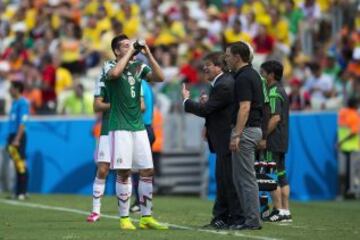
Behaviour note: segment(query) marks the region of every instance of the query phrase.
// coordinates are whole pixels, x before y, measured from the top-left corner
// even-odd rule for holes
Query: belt
[[[257,127],[261,128],[261,124],[249,123],[248,123],[244,126],[247,127]]]

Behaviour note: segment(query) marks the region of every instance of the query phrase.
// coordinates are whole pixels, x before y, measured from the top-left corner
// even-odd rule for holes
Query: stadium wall
[[[27,151],[29,171],[30,172],[29,191],[36,193],[66,193],[91,194],[93,178],[96,171],[94,161],[95,138],[91,135],[94,119],[90,118],[36,118],[28,122],[28,144]],[[289,180],[291,187],[291,198],[297,200],[319,200],[334,199],[337,193],[338,183],[337,177],[338,173],[337,155],[335,147],[336,139],[336,113],[293,113],[290,118],[290,143],[286,161]],[[7,120],[0,120],[0,147],[4,149],[7,133]],[[214,180],[214,174],[210,168],[209,194],[210,198],[215,191]],[[114,190],[114,176],[110,175],[106,190],[106,194],[112,194]],[[7,163],[3,158],[0,168],[4,168]],[[214,166],[212,162],[215,156],[211,156],[209,166]]]

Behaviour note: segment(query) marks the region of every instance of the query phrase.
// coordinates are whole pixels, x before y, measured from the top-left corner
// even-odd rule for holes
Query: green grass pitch
[[[304,239],[308,240],[317,239],[360,239],[360,201],[334,202],[311,202],[307,203],[291,202],[291,208],[294,222],[290,224],[263,223],[263,229],[259,231],[204,231],[200,227],[209,222],[211,215],[212,202],[192,197],[155,197],[154,208],[154,216],[161,222],[172,224],[170,230],[161,231],[149,230],[122,231],[118,228],[117,207],[115,197],[105,197],[102,202],[102,212],[103,216],[99,222],[88,224],[85,220],[91,206],[91,197],[87,196],[71,195],[32,195],[27,201],[21,202],[6,199],[4,194],[0,195],[0,240],[44,239],[79,240],[111,239],[124,240],[166,240],[241,239],[258,239],[262,240],[281,239]],[[135,222],[139,219],[139,215],[131,215]]]

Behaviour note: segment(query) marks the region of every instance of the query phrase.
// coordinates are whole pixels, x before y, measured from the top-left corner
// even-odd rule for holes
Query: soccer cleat
[[[120,218],[120,229],[125,230],[136,230],[136,228],[131,221],[129,217],[124,217]]]
[[[169,227],[158,222],[151,216],[142,216],[139,223],[139,227],[142,229],[146,229],[163,230],[167,230],[168,228]]]
[[[100,214],[93,212],[87,217],[87,222],[95,222],[100,220]]]

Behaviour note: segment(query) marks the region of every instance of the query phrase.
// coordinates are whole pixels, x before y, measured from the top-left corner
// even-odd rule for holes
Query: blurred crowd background
[[[285,65],[285,74],[283,82],[290,97],[291,110],[297,111],[322,110],[336,110],[343,106],[350,96],[360,96],[360,4],[355,0],[203,0],[196,1],[147,0],[2,0],[0,4],[0,114],[5,115],[10,105],[8,89],[10,81],[23,81],[26,87],[25,94],[31,104],[31,113],[35,115],[45,114],[92,115],[92,90],[104,60],[113,58],[110,43],[112,38],[122,32],[134,39],[145,39],[162,67],[166,78],[165,82],[154,86],[158,102],[168,111],[182,111],[180,90],[182,82],[186,82],[195,96],[207,87],[202,75],[202,56],[210,51],[221,50],[229,43],[241,40],[252,44],[255,54],[253,63],[256,68],[265,60],[272,59],[280,60]]]

